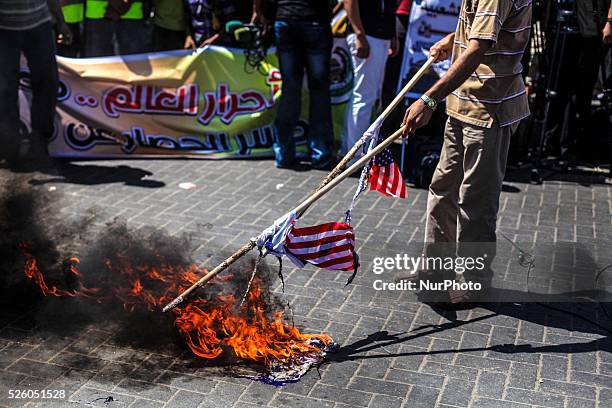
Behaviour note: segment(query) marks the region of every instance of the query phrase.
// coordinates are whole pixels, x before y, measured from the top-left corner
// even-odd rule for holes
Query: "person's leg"
[[[354,73],[354,85],[352,95],[347,108],[344,133],[342,140],[341,153],[346,154],[355,143],[360,139],[371,123],[372,108],[380,96],[390,41],[367,37],[370,48],[369,58],[363,59],[356,56],[355,41],[355,35],[351,34],[347,38],[352,57]]]
[[[23,52],[26,58],[31,75],[32,101],[31,115],[32,129],[31,144],[39,148],[40,153],[46,153],[46,145],[53,132],[55,113],[59,83],[55,52],[55,37],[50,23],[46,23],[26,32]]]
[[[154,51],[166,51],[173,50],[182,49],[184,44],[185,38],[186,37],[185,32],[181,31],[169,30],[158,26],[154,26],[153,31],[153,35]]]
[[[330,63],[333,40],[330,27],[324,24],[314,23],[304,23],[301,31],[303,50],[305,54],[309,93],[309,127],[308,137],[312,166],[318,169],[329,164],[332,157],[331,149],[333,145],[333,131],[331,107],[330,80]]]
[[[576,154],[584,153],[588,153],[592,146],[595,138],[593,134],[588,133],[591,114],[594,89],[600,73],[601,64],[603,64],[602,40],[598,37],[593,38],[580,38],[580,52],[577,57],[578,61],[578,71],[581,75],[577,75],[576,100],[575,104],[576,108],[576,118],[577,126],[575,138],[576,138]]]
[[[85,19],[85,40],[84,53],[86,57],[93,57],[110,56],[115,54],[114,47],[114,43],[115,25],[113,21],[108,19]]]
[[[276,21],[275,26],[275,33],[278,59],[282,80],[282,90],[275,121],[276,132],[273,146],[277,167],[291,166],[295,159],[295,152],[294,130],[299,118],[301,107],[301,95],[304,67],[304,60],[295,38],[297,29],[290,23],[286,21]]]
[[[446,124],[443,144],[439,161],[433,175],[429,190],[427,205],[425,231],[425,244],[446,243],[454,243],[457,239],[457,224],[459,189],[464,176],[463,162],[464,158],[463,137],[463,123],[449,117]]]
[[[20,48],[23,41],[21,32],[5,30],[0,30],[0,139],[0,159],[4,158],[13,160],[17,158],[20,143],[19,134],[19,125],[18,88],[19,80]]]
[[[444,134],[444,141],[439,162],[434,173],[429,189],[427,204],[423,254],[433,259],[455,256],[459,189],[463,175],[463,164],[462,123],[450,117],[446,123]],[[395,281],[426,279],[433,282],[447,278],[447,274],[438,263],[433,262],[421,266],[419,271],[414,271],[409,274],[402,273],[395,276]],[[420,299],[424,301],[447,302],[445,295],[436,291],[430,292],[421,293]]]
[[[496,120],[492,128],[488,129],[464,124],[463,130],[464,166],[464,176],[459,192],[459,202],[458,230],[459,252],[461,256],[484,257],[485,268],[481,271],[473,271],[465,276],[469,279],[480,281],[483,285],[488,286],[492,277],[490,266],[495,256],[496,248],[496,225],[500,194],[506,166],[507,157],[511,136],[517,128],[518,124],[499,128]]]
[[[398,40],[398,53],[393,58],[389,58],[386,65],[381,101],[383,106],[387,106],[395,97],[398,91],[398,86],[403,58],[408,20],[408,15],[398,15],[396,18],[396,32]],[[401,126],[404,110],[402,109],[395,109],[390,114],[383,124],[382,129],[382,134],[388,134],[393,132]]]
[[[117,22],[117,31],[116,31],[119,53],[121,55],[126,55],[143,53],[151,51],[151,40],[152,36],[148,27],[143,20],[124,19]]]

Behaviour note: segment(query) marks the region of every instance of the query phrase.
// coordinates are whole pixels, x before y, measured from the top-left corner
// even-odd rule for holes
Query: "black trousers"
[[[155,51],[167,51],[172,50],[183,49],[186,36],[185,31],[179,31],[171,30],[160,27],[156,25],[153,29],[153,46]]]
[[[559,151],[563,154],[568,153],[573,155],[580,154],[581,150],[587,149],[592,135],[589,126],[591,114],[593,94],[602,62],[602,40],[598,37],[584,37],[578,34],[566,35],[563,52],[557,60],[553,72],[558,68],[558,74],[551,75],[552,83],[550,89],[556,93],[550,102],[548,119],[546,125],[548,145],[555,151]],[[559,38],[557,45],[560,54],[563,39]],[[555,52],[551,48],[550,53]]]
[[[16,155],[19,147],[20,127],[21,126],[18,101],[18,91],[20,80],[27,86],[31,87],[32,95],[31,120],[32,134],[36,137],[46,138],[52,135],[59,82],[55,54],[55,39],[51,23],[45,23],[34,28],[22,31],[0,30],[0,155],[6,157],[12,157]],[[25,56],[30,73],[29,80],[20,77],[20,60],[21,52]]]

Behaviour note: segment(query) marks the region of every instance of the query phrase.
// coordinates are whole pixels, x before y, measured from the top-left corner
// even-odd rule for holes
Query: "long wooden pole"
[[[353,173],[357,171],[373,157],[379,153],[401,135],[406,127],[402,127],[358,160],[352,165],[335,178],[331,180],[324,186],[311,195],[295,208],[293,212],[297,214],[303,211]],[[182,302],[195,290],[208,282],[213,278],[255,247],[257,243],[252,238],[249,242],[208,273],[197,282],[187,289],[171,302],[163,308],[163,312],[169,311]]]
[[[426,73],[433,63],[435,59],[431,56],[420,69],[415,74],[377,118],[376,121],[381,121],[388,117],[388,116],[400,103],[404,99],[406,95],[422,77]],[[315,192],[327,184],[339,174],[340,174],[343,169],[353,158],[367,140],[364,134],[357,142],[334,168],[324,179],[313,193]],[[298,219],[302,214],[298,214]]]
[[[375,147],[369,152],[361,157],[354,163],[335,178],[329,181],[326,185],[319,189],[300,204],[293,210],[297,214],[302,212],[307,208],[322,197],[328,192],[349,176],[359,170],[372,158],[383,150],[388,146],[396,139],[401,136],[406,128],[406,126],[403,126]]]
[[[356,171],[368,161],[372,157],[377,154],[399,137],[405,129],[402,127],[392,135],[386,139],[367,154],[363,156],[347,169],[343,171],[342,170],[346,165],[351,160],[366,141],[368,137],[362,137],[350,150],[338,164],[325,178],[313,193],[293,210],[296,214],[298,218],[304,214],[308,207],[337,185],[348,176]],[[163,308],[163,313],[173,309],[181,303],[194,291],[208,282],[247,253],[256,247],[256,241],[252,238],[250,241],[174,299]],[[377,120],[383,120],[380,118],[386,118],[391,112],[403,99],[406,93],[410,91],[430,67],[435,60],[430,57],[426,62],[415,74],[406,85],[381,114]]]

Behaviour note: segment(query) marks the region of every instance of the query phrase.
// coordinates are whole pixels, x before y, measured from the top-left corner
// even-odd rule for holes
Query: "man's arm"
[[[210,45],[214,43],[226,34],[226,27],[225,23],[234,19],[235,18],[236,10],[232,2],[230,1],[218,1],[216,4],[216,9],[214,10],[214,14],[217,19],[221,24],[221,28],[215,33],[209,37],[205,39],[199,46],[201,48]]]
[[[465,82],[481,63],[487,50],[489,50],[492,44],[490,40],[473,39],[469,41],[467,50],[461,54],[457,60],[452,64],[448,72],[429,89],[425,94],[437,101],[441,101],[445,98],[452,92]]]
[[[47,0],[48,7],[51,15],[54,21],[58,36],[57,42],[67,45],[70,45],[72,41],[72,34],[65,22],[62,10],[58,0]]]
[[[440,102],[467,80],[483,60],[486,52],[493,45],[491,40],[473,39],[469,41],[467,48],[451,66],[448,72],[429,89],[425,94],[436,101]],[[406,112],[403,125],[407,125],[404,135],[414,132],[416,129],[425,125],[429,122],[433,111],[425,105],[424,101],[419,99],[410,106]]]
[[[264,15],[264,0],[254,0],[253,5],[253,13],[251,21],[251,23],[261,24],[262,26],[265,22]]]
[[[358,0],[344,0],[344,7],[347,12],[347,16],[351,25],[353,31],[356,37],[356,56],[359,58],[368,58],[370,50],[365,31],[361,20]]]

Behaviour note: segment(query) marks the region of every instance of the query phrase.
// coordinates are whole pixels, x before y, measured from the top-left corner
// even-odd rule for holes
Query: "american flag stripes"
[[[407,194],[407,189],[399,168],[396,164],[392,156],[390,149],[385,148],[382,152],[375,156],[370,171],[370,190],[376,190],[388,196],[392,196],[401,198],[405,198]]]
[[[296,258],[305,263],[310,263],[321,268],[336,270],[356,270],[358,266],[358,259],[354,249],[355,242],[355,238],[353,230],[351,226],[345,223],[337,222],[332,222],[315,226],[300,228],[293,228],[287,235],[285,243],[287,251]]]

